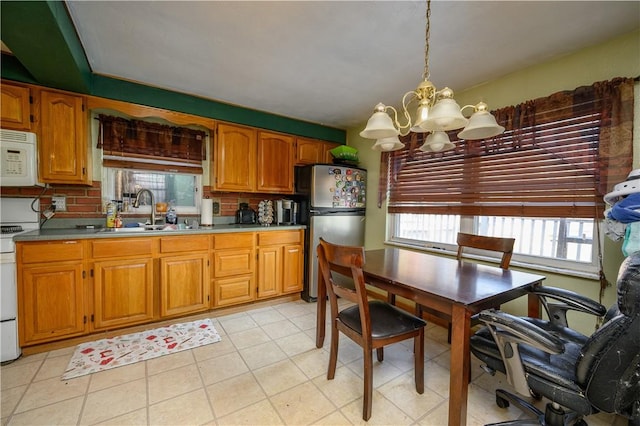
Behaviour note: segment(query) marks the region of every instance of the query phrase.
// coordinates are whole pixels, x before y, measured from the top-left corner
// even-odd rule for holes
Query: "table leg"
[[[326,290],[324,282],[322,275],[318,271],[317,300],[317,313],[316,336],[316,348],[322,348],[324,342],[325,336],[326,314]]]
[[[466,425],[468,386],[468,381],[470,365],[470,354],[469,341],[470,337],[471,313],[462,306],[454,304],[452,308],[452,327],[451,348],[450,371],[449,412],[449,425],[453,426]]]
[[[533,293],[529,293],[527,297],[528,303],[528,316],[534,318],[540,318],[541,316],[541,308],[539,298]]]

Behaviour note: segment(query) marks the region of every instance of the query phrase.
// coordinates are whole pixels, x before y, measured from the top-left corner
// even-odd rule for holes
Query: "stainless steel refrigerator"
[[[339,165],[312,165],[296,168],[296,197],[300,205],[299,214],[300,223],[308,226],[305,235],[305,251],[307,258],[305,265],[305,283],[302,295],[305,300],[311,302],[317,300],[317,293],[318,271],[316,249],[321,237],[327,241],[335,244],[364,246],[366,191],[366,170],[354,167]]]

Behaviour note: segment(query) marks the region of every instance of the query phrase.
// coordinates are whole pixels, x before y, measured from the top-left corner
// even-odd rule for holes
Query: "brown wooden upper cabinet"
[[[87,114],[84,110],[84,97],[55,91],[43,90],[40,93],[40,109],[39,120],[40,128],[38,148],[39,152],[40,181],[48,183],[83,184],[90,185],[92,178],[90,172],[87,145],[88,137],[86,129]]]
[[[310,139],[300,138],[296,138],[296,155],[295,164],[298,165],[310,164],[331,163],[333,158],[329,151],[335,147],[339,146],[339,144]]]
[[[10,84],[3,82],[0,86],[0,127],[4,129],[9,129],[25,131],[32,131],[30,103],[30,90],[28,87]]]
[[[293,193],[293,137],[279,133],[260,131],[248,127],[219,123],[217,127],[211,180],[214,190],[236,192],[252,192]]]
[[[242,192],[255,192],[256,170],[257,140],[257,129],[221,123],[216,127],[215,144],[215,153],[213,157],[213,162],[211,183],[215,190]]]
[[[260,131],[258,134],[258,157],[257,172],[258,176],[257,187],[257,192],[293,193],[294,186],[293,167],[293,156],[294,138],[291,136],[270,132]]]

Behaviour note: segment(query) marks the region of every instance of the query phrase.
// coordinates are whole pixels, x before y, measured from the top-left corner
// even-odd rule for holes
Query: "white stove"
[[[39,201],[28,198],[0,198],[0,317],[0,361],[4,362],[16,359],[20,356],[21,352],[18,341],[17,324],[17,286],[15,244],[13,239],[16,235],[38,229],[39,225]]]

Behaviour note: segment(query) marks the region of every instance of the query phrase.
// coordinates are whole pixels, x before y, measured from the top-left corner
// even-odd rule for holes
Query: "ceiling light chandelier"
[[[431,12],[430,6],[431,0],[427,0],[426,15],[425,46],[425,63],[422,81],[415,90],[405,93],[402,99],[402,112],[407,122],[403,126],[398,120],[398,111],[393,107],[378,103],[364,130],[360,134],[363,138],[377,139],[372,149],[382,151],[394,151],[404,147],[398,136],[405,136],[411,132],[420,133],[430,132],[424,143],[419,149],[423,151],[445,151],[455,147],[445,132],[458,129],[464,128],[457,136],[461,139],[482,139],[496,136],[504,132],[504,127],[498,125],[495,118],[488,110],[487,104],[483,102],[473,105],[466,105],[460,108],[453,97],[453,92],[448,86],[438,91],[430,80],[429,59],[430,18]],[[414,122],[407,108],[415,101],[417,106]],[[472,107],[473,113],[469,119],[462,115],[462,110]],[[393,121],[390,115],[387,110],[393,111]]]

